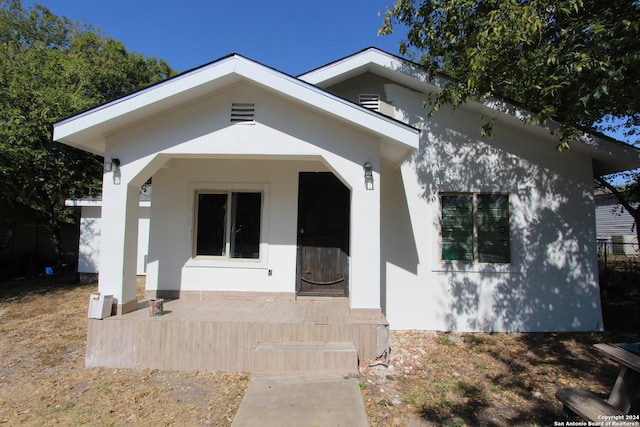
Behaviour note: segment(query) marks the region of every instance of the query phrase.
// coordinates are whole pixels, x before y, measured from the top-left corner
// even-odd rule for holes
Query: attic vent
[[[359,94],[359,104],[364,107],[371,110],[375,111],[379,111],[380,103],[380,94]]]
[[[253,123],[255,119],[255,103],[232,103],[231,114],[231,123]]]

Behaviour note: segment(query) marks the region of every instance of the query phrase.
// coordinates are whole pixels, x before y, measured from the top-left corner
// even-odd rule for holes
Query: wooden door
[[[329,296],[348,296],[349,246],[350,191],[331,173],[306,173],[299,173],[298,224],[297,294],[302,295]]]

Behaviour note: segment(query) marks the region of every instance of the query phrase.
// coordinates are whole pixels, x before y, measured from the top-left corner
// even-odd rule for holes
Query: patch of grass
[[[605,341],[612,342],[623,338],[597,333],[533,333],[529,334],[438,334],[431,339],[431,344],[422,344],[418,352],[421,356],[413,369],[405,369],[404,374],[395,376],[395,381],[401,385],[403,402],[423,419],[438,425],[462,425],[469,426],[484,425],[499,426],[522,425],[550,425],[555,420],[567,418],[555,396],[557,388],[569,386],[586,389],[605,396],[609,391],[618,369],[616,365],[600,358],[592,348],[593,343]]]
[[[142,370],[84,368],[88,300],[90,294],[96,291],[96,285],[73,285],[45,280],[40,282],[21,282],[0,284],[0,402],[0,425],[204,425],[229,426],[244,394],[248,381],[247,374],[205,373],[189,373]]]
[[[442,346],[453,347],[457,346],[459,344],[448,334],[440,334],[435,338],[435,343]]]
[[[466,380],[446,378],[440,378],[429,384],[421,383],[421,387],[415,387],[404,395],[405,401],[415,408],[424,418],[447,425],[451,418],[460,419],[460,415],[466,415],[477,408],[488,406],[491,401],[491,393],[483,384],[473,384]]]
[[[499,334],[472,333],[471,333],[467,333],[462,336],[463,342],[470,346],[485,347],[498,344],[500,340]]]
[[[444,424],[447,427],[461,427],[465,426],[465,422],[464,419],[458,418],[457,417],[446,421]]]
[[[474,400],[475,401],[484,403],[488,403],[489,399],[487,391],[482,387],[477,386],[461,380],[457,380],[453,385],[453,390],[458,396]]]
[[[490,369],[490,367],[484,364],[480,363],[474,363],[474,369],[477,371],[484,372],[488,372]]]

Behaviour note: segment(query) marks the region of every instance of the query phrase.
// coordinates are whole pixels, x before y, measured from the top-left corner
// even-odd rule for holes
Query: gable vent
[[[232,103],[231,114],[231,123],[253,123],[255,119],[255,103]]]
[[[375,111],[379,111],[380,103],[380,94],[359,94],[359,104],[365,108]]]

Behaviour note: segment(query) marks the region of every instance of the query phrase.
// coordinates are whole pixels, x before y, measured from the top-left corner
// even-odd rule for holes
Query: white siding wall
[[[607,242],[605,246],[600,247],[600,251],[605,250],[617,255],[632,255],[636,256],[640,254],[640,247],[638,244],[635,221],[628,211],[622,207],[612,195],[596,197],[596,211],[597,237],[599,241],[603,240]]]
[[[633,218],[617,201],[612,195],[608,197],[602,197],[596,201],[596,212],[597,234],[598,239],[609,239],[613,236],[625,236],[623,235],[635,236],[635,223]]]

